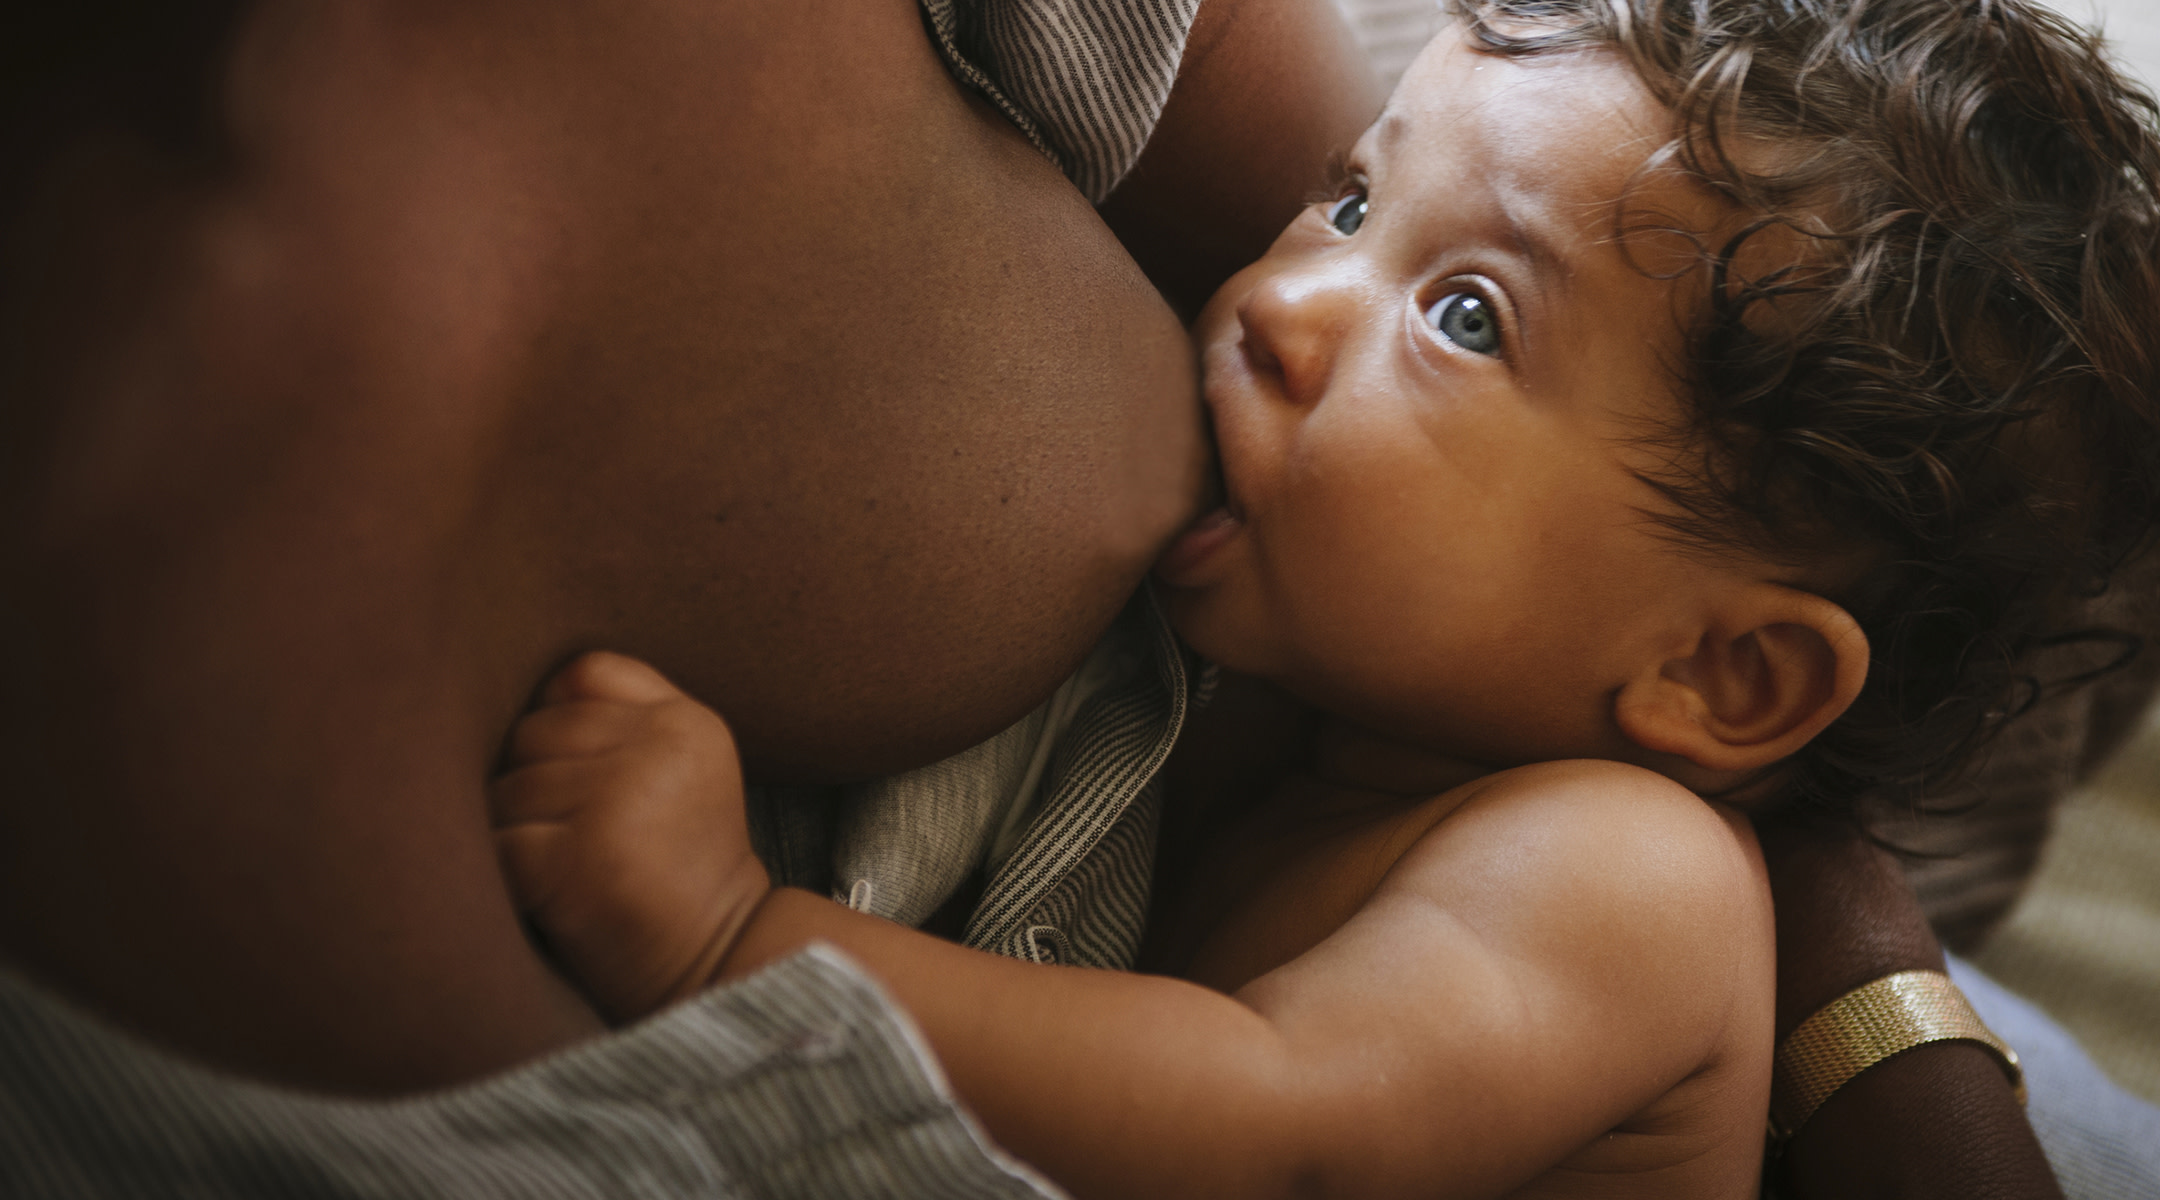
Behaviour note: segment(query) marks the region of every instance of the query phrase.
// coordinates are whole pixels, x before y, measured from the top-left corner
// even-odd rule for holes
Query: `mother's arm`
[[[1780,1182],[1794,1200],[1893,1197],[1951,1200],[2022,1200],[2061,1196],[2060,1188],[2002,1069],[1990,1051],[1970,1042],[1939,1042],[1916,1047],[1863,1072],[1833,1094],[1788,1144],[1778,1169]],[[1896,971],[1943,968],[1943,953],[1898,866],[1888,855],[1856,836],[1820,834],[1793,828],[1765,828],[1761,835],[1776,902],[1779,956],[1778,1036],[1781,1040],[1811,1014],[1852,989]]]
[[[1188,321],[1228,276],[1257,259],[1328,178],[1333,159],[1344,153],[1379,112],[1384,95],[1364,53],[1331,0],[1206,0],[1196,16],[1177,81],[1157,128],[1135,167],[1101,207],[1102,216],[1168,300]]]

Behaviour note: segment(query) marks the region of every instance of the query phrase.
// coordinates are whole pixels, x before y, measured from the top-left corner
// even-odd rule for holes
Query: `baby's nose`
[[[1256,373],[1277,378],[1285,402],[1307,407],[1317,404],[1326,389],[1340,345],[1353,326],[1359,311],[1357,292],[1352,282],[1331,271],[1281,272],[1258,283],[1238,306],[1244,352]]]

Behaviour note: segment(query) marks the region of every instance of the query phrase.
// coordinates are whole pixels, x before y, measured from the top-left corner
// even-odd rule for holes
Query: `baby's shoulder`
[[[1403,862],[1406,886],[1446,891],[1433,899],[1476,930],[1478,940],[1517,965],[1517,994],[1534,998],[1540,1028],[1593,1026],[1600,1068],[1628,1081],[1614,1093],[1629,1112],[1540,1181],[1564,1193],[1599,1190],[1611,1194],[1696,1194],[1727,1187],[1757,1170],[1753,1151],[1767,1108],[1775,994],[1775,937],[1767,875],[1747,818],[1649,770],[1607,761],[1568,761],[1510,770],[1473,783]]]
[[[1712,933],[1748,941],[1768,940],[1771,908],[1767,877],[1752,828],[1744,815],[1708,801],[1669,778],[1643,768],[1606,760],[1567,760],[1530,765],[1486,776],[1435,800],[1441,815],[1398,862],[1387,885],[1443,893],[1451,903],[1505,901],[1505,907],[1534,923],[1544,920],[1576,929],[1593,929],[1608,942],[1654,944],[1669,938]]]
[[[1750,822],[1736,810],[1711,802],[1668,777],[1644,768],[1609,760],[1581,759],[1538,763],[1486,775],[1442,798],[1448,814],[1433,830],[1455,839],[1510,840],[1523,853],[1589,860],[1624,872],[1632,867],[1648,870],[1740,868],[1752,876],[1760,869],[1760,857]]]

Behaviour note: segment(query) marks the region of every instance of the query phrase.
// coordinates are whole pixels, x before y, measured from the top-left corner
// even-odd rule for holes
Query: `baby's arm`
[[[545,736],[519,737],[526,764],[506,779],[498,807],[513,884],[577,971],[623,970],[637,986],[586,978],[606,1007],[630,1016],[629,997],[675,997],[736,927],[741,929],[714,978],[733,978],[822,938],[848,949],[892,990],[925,1030],[958,1089],[1001,1142],[1082,1196],[1491,1195],[1521,1184],[1657,1098],[1705,1062],[1746,987],[1735,944],[1767,945],[1767,907],[1742,837],[1700,801],[1659,777],[1610,764],[1555,764],[1497,777],[1415,843],[1356,916],[1319,946],[1228,996],[1173,979],[1030,965],[958,947],[796,890],[772,891],[745,923],[719,880],[744,843],[733,793],[688,789],[727,772],[649,761],[683,754],[732,763],[731,748],[645,691],[613,712],[592,690],[616,672],[579,665],[570,703],[535,714]],[[667,924],[671,936],[634,931],[651,965],[574,944],[641,920]],[[675,922],[663,894],[680,894],[698,920]],[[560,763],[531,754],[557,742],[583,755]],[[586,855],[575,848],[582,829],[614,848]],[[518,832],[534,820],[559,826],[552,838]],[[662,736],[635,733],[640,722],[665,719]],[[694,821],[664,811],[670,807],[708,810]]]

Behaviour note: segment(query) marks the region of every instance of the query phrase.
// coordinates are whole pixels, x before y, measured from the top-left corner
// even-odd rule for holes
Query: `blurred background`
[[[2107,695],[2050,701],[2022,719],[1998,754],[2005,766],[1964,816],[1915,823],[1895,836],[1902,845],[1924,845],[1942,856],[1913,862],[1914,882],[1946,941],[1998,980],[2037,1003],[2075,1035],[2098,1064],[2126,1089],[2160,1104],[2160,711],[2143,704],[2150,665]],[[1390,86],[1441,23],[1437,0],[1336,0]],[[2160,83],[2160,0],[2053,0],[2058,11],[2104,34],[2119,62],[2150,88]],[[2149,569],[2131,585],[2141,600],[2128,611],[2149,619],[2160,582]],[[2125,731],[2091,747],[2085,731],[2096,722]],[[2071,776],[2086,778],[2056,803]]]
[[[2078,1037],[2098,1064],[2127,1089],[2160,1103],[2160,709],[2147,709],[2126,748],[2062,804],[2030,887],[1972,957],[1982,969],[2039,1004]],[[2103,32],[2120,60],[2149,87],[2160,86],[2160,0],[2060,0],[2055,7]],[[2160,654],[2160,645],[2147,644],[2147,654]]]

